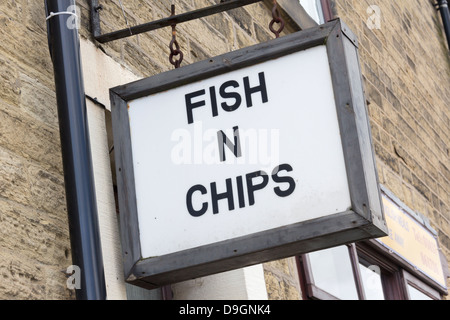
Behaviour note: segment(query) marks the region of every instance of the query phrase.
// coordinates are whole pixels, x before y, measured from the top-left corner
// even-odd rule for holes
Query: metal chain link
[[[182,51],[181,50],[176,38],[177,37],[176,24],[171,24],[172,30],[172,39],[169,46],[170,50],[169,61],[175,68],[179,68],[183,60],[184,56]],[[171,6],[171,16],[175,16],[175,6],[173,3]],[[179,56],[178,60],[173,58],[177,56]]]
[[[273,0],[273,4],[272,15],[273,18],[269,25],[269,28],[271,32],[275,34],[276,38],[279,38],[281,32],[284,30],[285,24],[284,20],[282,19],[280,14],[278,10],[278,7],[277,0]],[[279,28],[277,29],[273,28],[275,23],[280,24]]]

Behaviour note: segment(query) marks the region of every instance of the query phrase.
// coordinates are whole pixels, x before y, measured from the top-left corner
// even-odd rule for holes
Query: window
[[[408,284],[407,286],[408,290],[408,293],[411,300],[433,300],[432,298],[414,287]]]
[[[373,240],[368,240],[360,243],[342,246],[302,255],[298,259],[299,272],[304,299],[311,300],[353,300],[357,299],[364,300],[441,300],[440,293],[411,272],[407,271],[394,260],[390,259],[377,249],[377,243]]]
[[[299,2],[305,10],[310,16],[315,21],[319,24],[322,24],[329,21],[333,19],[333,16],[329,0],[299,0]]]
[[[353,300],[358,299],[358,295],[353,277],[352,265],[348,248],[344,245],[339,247],[333,248],[309,254],[309,265],[312,273],[310,278],[314,279],[315,289],[323,291],[322,294],[330,294],[330,298],[335,298],[347,300]]]
[[[299,0],[300,3],[307,13],[319,24],[323,24],[325,21],[323,13],[322,5],[320,0]]]
[[[439,292],[422,282],[417,279],[412,275],[406,271],[403,271],[403,278],[407,289],[406,294],[409,300],[439,300],[440,296]]]
[[[385,300],[382,283],[381,276],[381,269],[377,266],[369,265],[359,262],[359,270],[361,277],[362,284],[364,289],[365,296],[367,300]]]

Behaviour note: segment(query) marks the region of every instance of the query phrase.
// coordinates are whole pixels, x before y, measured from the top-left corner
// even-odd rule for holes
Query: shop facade
[[[80,270],[73,262],[74,248],[68,221],[67,190],[65,159],[61,155],[61,132],[53,61],[49,55],[48,19],[64,19],[68,28],[79,33],[81,62],[86,101],[86,111],[95,195],[95,203],[104,287],[101,291],[109,299],[236,299],[240,300],[379,299],[446,299],[449,273],[450,241],[450,168],[449,160],[450,136],[450,95],[445,85],[450,81],[450,59],[444,20],[433,1],[416,2],[313,0],[281,0],[277,2],[279,13],[285,24],[281,37],[340,19],[348,29],[358,53],[376,167],[381,202],[389,236],[380,238],[348,243],[318,251],[307,252],[185,281],[167,284],[152,290],[126,283],[121,217],[119,172],[110,89],[173,70],[173,60],[179,59],[179,50],[184,54],[180,68],[269,41],[277,37],[268,27],[273,18],[273,1],[259,1],[176,24],[172,29],[171,24],[134,35],[135,26],[166,19],[171,16],[218,5],[228,1],[174,1],[176,12],[172,11],[169,1],[101,1],[78,1],[60,15],[48,14],[42,4],[17,1],[0,5],[2,36],[0,55],[2,72],[0,145],[2,176],[0,180],[0,248],[0,299],[76,299]],[[264,89],[247,96],[247,104],[257,97],[265,101]],[[191,99],[192,113],[196,116],[198,102],[198,96]],[[113,39],[108,36],[121,29],[126,36]],[[199,214],[198,207],[191,203],[191,214]],[[194,154],[189,160],[197,161]]]

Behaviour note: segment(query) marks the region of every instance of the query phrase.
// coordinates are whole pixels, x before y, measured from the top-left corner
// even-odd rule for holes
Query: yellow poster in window
[[[442,268],[437,241],[433,234],[387,197],[383,194],[383,202],[386,221],[389,232],[389,236],[378,239],[381,242],[426,275],[444,287],[446,287],[446,284]]]

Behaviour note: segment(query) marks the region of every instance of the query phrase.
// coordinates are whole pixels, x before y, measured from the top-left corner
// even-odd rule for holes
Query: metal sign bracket
[[[168,27],[172,25],[190,21],[229,10],[263,1],[264,0],[221,0],[218,4],[192,11],[171,16],[162,19],[115,31],[110,33],[102,34],[101,29],[101,23],[100,16],[102,7],[98,0],[89,0],[90,9],[91,25],[91,30],[94,37],[98,42],[105,43],[125,38],[161,28]]]

